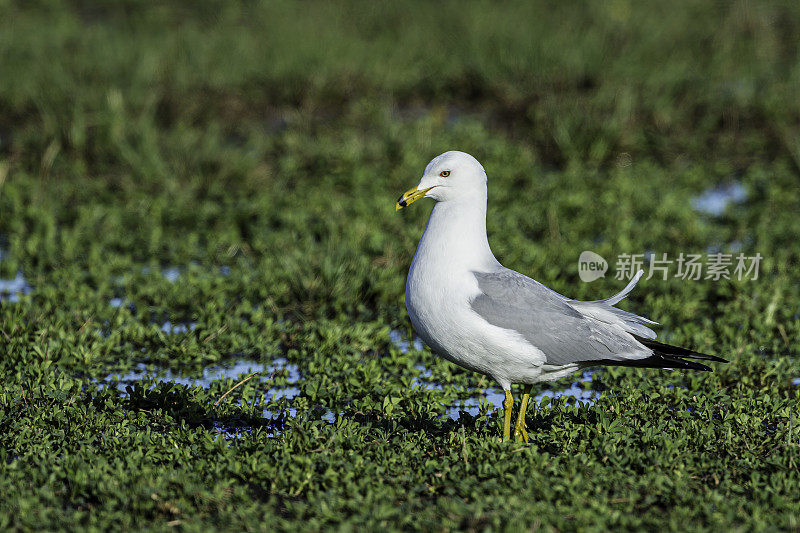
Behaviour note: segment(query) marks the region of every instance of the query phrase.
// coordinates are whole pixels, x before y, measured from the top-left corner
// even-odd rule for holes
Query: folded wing
[[[509,269],[504,268],[489,272],[474,272],[481,293],[471,301],[471,308],[490,324],[517,332],[545,354],[547,364],[556,365],[579,364],[585,366],[597,364],[657,368],[675,368],[710,370],[707,366],[685,358],[722,362],[728,362],[723,359],[655,341],[656,333],[644,324],[657,324],[649,319],[612,307],[629,293],[642,275],[641,270],[623,291],[608,299],[593,301],[571,300],[528,277]]]
[[[563,365],[603,360],[614,361],[637,360],[649,357],[654,352],[640,343],[618,323],[610,323],[582,313],[570,300],[530,278],[512,270],[503,268],[492,272],[474,272],[481,293],[471,301],[471,308],[485,320],[493,325],[518,332],[529,342],[545,354],[548,365]]]

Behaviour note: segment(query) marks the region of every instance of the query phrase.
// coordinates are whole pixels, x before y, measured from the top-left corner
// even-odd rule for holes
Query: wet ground
[[[245,359],[237,359],[218,365],[205,368],[201,373],[180,373],[168,369],[140,363],[132,370],[122,373],[110,373],[98,381],[101,388],[116,387],[125,396],[128,386],[145,381],[152,387],[159,383],[170,383],[207,389],[215,382],[232,380],[235,384],[249,377],[263,386],[262,395],[257,404],[261,409],[261,416],[266,420],[274,420],[283,415],[296,416],[296,411],[292,406],[276,412],[270,401],[284,399],[291,401],[302,392],[298,384],[301,378],[301,369],[284,358],[277,358],[267,362]],[[593,406],[600,392],[592,389],[592,376],[601,370],[584,372],[566,388],[541,390],[533,398],[533,402],[538,404],[545,399],[567,398],[567,402]],[[465,413],[475,417],[480,413],[482,404],[486,404],[495,409],[501,408],[505,393],[497,387],[474,391],[473,396],[460,402],[446,406],[445,416],[456,421]],[[742,201],[744,197],[743,189],[733,184],[720,189],[716,189],[698,198],[695,207],[709,214],[720,214],[730,202]],[[0,301],[14,303],[33,290],[22,273],[17,273],[14,279],[0,279]],[[423,350],[423,342],[415,336],[409,339],[400,330],[391,330],[389,334],[390,341],[403,353]],[[413,386],[428,389],[442,390],[444,386],[432,379],[431,372],[422,365],[416,365],[420,375],[413,382]],[[196,322],[174,322],[167,320],[159,325],[164,334],[180,334],[195,330]],[[253,429],[246,427],[231,428],[218,425],[215,429],[226,438],[234,438],[241,433]],[[178,280],[182,272],[181,268],[167,267],[160,272],[171,284]],[[116,297],[109,300],[109,305],[115,308],[131,304],[121,297]],[[326,410],[322,418],[332,423],[343,414]],[[279,372],[287,377],[276,386],[272,377]],[[800,378],[795,378],[792,383],[800,386]]]
[[[190,387],[201,387],[207,389],[215,382],[232,380],[234,384],[246,379],[255,380],[263,386],[262,396],[256,404],[265,420],[275,420],[285,414],[292,418],[297,412],[293,407],[276,410],[273,400],[287,399],[291,401],[302,392],[297,385],[301,378],[301,369],[284,358],[277,358],[268,363],[247,359],[239,359],[203,369],[201,373],[183,373],[140,363],[133,370],[122,373],[110,373],[98,381],[101,388],[116,387],[122,395],[127,395],[127,388],[135,383],[144,382],[151,388],[160,383],[173,383]],[[549,389],[540,392],[533,397],[533,402],[537,403],[546,398],[552,399],[564,397],[570,402],[576,402],[585,405],[593,405],[599,393],[591,389],[593,371],[586,371],[568,387],[563,389]],[[485,403],[496,409],[501,408],[505,393],[496,387],[476,391],[476,395],[461,402],[446,406],[445,416],[456,421],[465,413],[475,417],[480,413],[481,405]],[[423,350],[423,344],[418,338],[408,339],[399,331],[391,330],[390,335],[391,342],[405,354],[412,350]],[[431,374],[423,365],[417,365],[420,374],[412,386],[430,389],[442,390],[444,385],[431,380]],[[218,433],[226,438],[236,438],[239,434],[253,429],[245,426],[229,427],[221,425],[214,426]],[[173,324],[166,322],[161,329],[168,333],[181,333],[193,328],[191,324]],[[343,414],[326,410],[321,417],[331,423]],[[287,376],[277,387],[272,378],[277,372]]]

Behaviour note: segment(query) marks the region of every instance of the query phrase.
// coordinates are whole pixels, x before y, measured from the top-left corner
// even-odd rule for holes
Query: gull
[[[503,441],[509,441],[513,402],[511,384],[524,385],[524,392],[514,431],[514,440],[528,442],[525,415],[532,385],[538,382],[555,380],[588,366],[609,365],[650,368],[710,370],[707,366],[689,359],[728,362],[721,358],[658,342],[654,331],[648,327],[656,322],[615,307],[635,286],[644,271],[639,271],[622,291],[609,298],[593,301],[573,300],[520,273],[505,267],[496,259],[490,248],[486,231],[487,197],[487,175],[481,164],[469,154],[450,150],[430,160],[417,187],[405,192],[396,202],[396,211],[422,198],[430,198],[436,201],[414,256],[406,281],[406,307],[415,331],[432,350],[451,362],[493,378],[505,391]]]

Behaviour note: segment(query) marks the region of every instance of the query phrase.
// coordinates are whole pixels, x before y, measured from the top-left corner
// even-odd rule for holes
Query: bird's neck
[[[499,265],[489,246],[486,230],[486,218],[487,208],[486,195],[466,197],[437,203],[431,213],[416,253],[415,262],[422,257],[430,258],[440,268],[446,264],[455,269],[465,269],[477,271],[485,271]]]

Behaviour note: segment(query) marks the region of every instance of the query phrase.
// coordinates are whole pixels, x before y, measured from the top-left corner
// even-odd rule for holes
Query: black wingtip
[[[712,372],[711,368],[703,364],[689,359],[696,359],[713,362],[728,363],[728,361],[720,357],[701,353],[684,348],[666,344],[653,340],[634,335],[637,341],[655,352],[652,356],[642,359],[617,361],[613,360],[603,360],[591,362],[594,364],[644,368],[675,369],[681,369],[705,371]]]
[[[722,363],[728,363],[729,361],[718,356],[701,353],[685,348],[667,344],[655,340],[633,335],[636,340],[642,344],[658,353],[680,357],[684,357]]]

